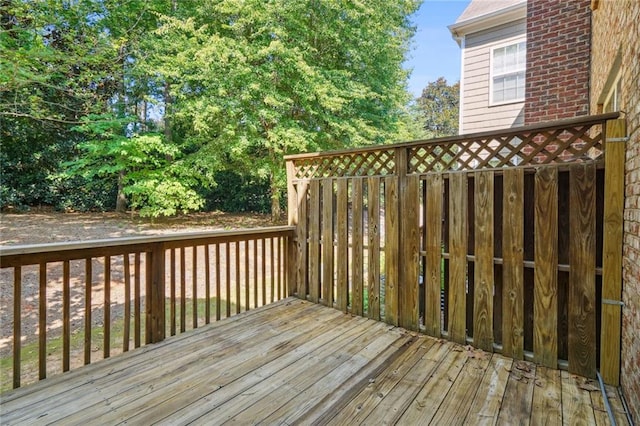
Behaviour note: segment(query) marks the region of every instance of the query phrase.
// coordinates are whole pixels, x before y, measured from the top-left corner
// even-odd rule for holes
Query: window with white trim
[[[492,48],[491,53],[490,100],[490,105],[524,101],[525,95],[526,48],[526,41],[521,41],[516,43]]]
[[[614,112],[620,111],[621,91],[621,82],[620,73],[618,69],[614,82],[609,90],[605,101],[603,105],[603,113]]]

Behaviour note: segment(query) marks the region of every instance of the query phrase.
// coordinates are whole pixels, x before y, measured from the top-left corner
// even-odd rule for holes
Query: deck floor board
[[[407,424],[536,424],[551,417],[564,423],[609,424],[597,383],[566,372],[559,372],[420,334],[290,297],[282,301],[217,322],[154,345],[149,345],[4,394],[1,398],[0,421],[3,425],[22,424],[246,424]],[[622,421],[620,397],[615,388],[607,388],[615,414]]]

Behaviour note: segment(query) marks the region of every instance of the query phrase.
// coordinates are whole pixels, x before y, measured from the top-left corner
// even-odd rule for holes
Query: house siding
[[[526,125],[546,121],[550,121],[581,116],[589,114],[590,34],[591,17],[590,0],[529,0],[527,4],[527,60],[524,120]]]
[[[626,143],[624,233],[623,254],[623,300],[621,386],[635,423],[640,425],[640,39],[640,2],[632,0],[605,1],[601,0],[592,14],[592,46],[593,50],[591,70],[591,111],[598,112],[601,107],[598,103],[605,89],[605,84],[612,70],[616,57],[620,51],[622,92],[620,110],[624,112],[623,116],[626,120],[629,139]]]
[[[526,30],[526,20],[523,19],[489,29],[465,35],[465,48],[463,52],[465,68],[464,72],[463,91],[461,99],[463,115],[460,133],[471,133],[519,126],[524,124],[524,102],[513,103],[493,106],[489,106],[489,73],[491,48],[500,45],[525,38]]]

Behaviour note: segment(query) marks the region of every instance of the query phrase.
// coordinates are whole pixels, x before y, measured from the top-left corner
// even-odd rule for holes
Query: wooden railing
[[[290,225],[296,226],[296,295],[336,308],[477,347],[519,359],[527,358],[547,367],[565,366],[572,372],[594,378],[598,367],[609,384],[618,383],[620,349],[621,247],[624,152],[622,123],[614,113],[487,133],[345,151],[287,156]]]
[[[288,296],[287,265],[287,252],[294,228],[288,226],[234,231],[173,234],[164,236],[124,238],[79,242],[2,247],[1,258],[2,280],[13,283],[13,295],[3,295],[3,301],[11,301],[1,309],[13,323],[13,335],[1,337],[0,349],[3,354],[3,383],[11,383],[15,389],[25,383],[74,368],[145,344],[162,341],[166,335],[175,335]]]

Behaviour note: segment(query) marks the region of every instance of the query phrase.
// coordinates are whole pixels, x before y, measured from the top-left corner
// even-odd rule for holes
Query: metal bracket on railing
[[[610,299],[604,299],[603,297],[602,302],[602,304],[617,305],[623,307],[625,306],[624,302]]]
[[[620,138],[607,138],[606,137],[605,142],[627,142],[629,141],[629,137],[622,137]]]

